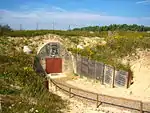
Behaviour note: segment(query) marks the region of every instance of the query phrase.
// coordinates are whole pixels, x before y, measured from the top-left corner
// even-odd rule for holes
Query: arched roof
[[[43,47],[50,43],[60,43],[58,44],[62,45],[62,43],[58,41],[55,41],[50,40],[46,41],[39,46],[37,51],[37,55],[38,55]]]

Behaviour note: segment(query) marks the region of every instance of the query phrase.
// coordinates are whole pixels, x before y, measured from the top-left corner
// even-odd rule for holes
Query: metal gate
[[[45,58],[46,62],[46,70],[47,74],[54,73],[62,73],[62,58]]]

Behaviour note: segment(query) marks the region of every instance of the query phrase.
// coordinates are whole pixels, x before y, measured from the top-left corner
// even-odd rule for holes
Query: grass
[[[80,56],[85,56],[91,59],[102,62],[106,64],[111,65],[118,69],[122,69],[127,71],[131,70],[131,68],[130,64],[122,64],[119,60],[127,56],[132,56],[137,54],[137,49],[140,48],[143,50],[148,49],[150,49],[150,37],[128,37],[117,35],[115,36],[109,37],[105,38],[105,39],[107,43],[105,46],[97,45],[97,46],[92,48],[88,47],[86,47],[82,50],[75,48],[68,48],[68,50],[74,52],[72,53],[77,53],[82,55]]]
[[[107,42],[106,46],[97,45],[95,48],[90,48],[88,47],[83,50],[76,50],[76,48],[69,49],[74,53],[79,53],[83,56],[86,56],[90,58],[98,61],[103,62],[106,64],[108,64],[120,69],[126,70],[130,70],[130,67],[131,66],[122,64],[118,59],[121,59],[125,57],[126,56],[132,56],[134,53],[136,56],[136,52],[137,48],[145,49],[150,48],[150,33],[142,32],[129,32],[122,31],[114,32],[110,33],[112,34],[111,36],[107,36],[108,34],[106,31],[102,32],[96,32],[92,33],[92,34],[86,31],[70,31],[52,30],[27,30],[22,31],[17,31],[9,32],[5,33],[6,36],[21,37],[31,37],[48,34],[50,33],[55,34],[62,36],[62,38],[68,38],[71,42],[75,44],[79,44],[80,40],[80,36],[95,37],[93,36],[104,37]]]
[[[21,113],[34,111],[32,112],[34,113],[38,110],[38,113],[62,113],[63,110],[67,109],[68,102],[63,100],[62,99],[62,98],[48,91],[45,87],[45,79],[42,74],[38,74],[33,70],[33,66],[34,54],[28,55],[25,54],[21,52],[16,51],[13,47],[13,46],[15,42],[13,41],[9,41],[7,37],[0,37],[0,48],[2,50],[0,54],[0,63],[6,65],[0,65],[0,94],[2,98],[2,112],[5,113]],[[15,54],[14,55],[14,50],[15,52]]]
[[[4,34],[7,36],[20,37],[31,37],[48,34],[50,33],[59,35],[63,38],[61,39],[67,38],[73,43],[76,45],[82,40],[80,40],[80,36],[84,36],[91,37],[95,36],[104,37],[104,40],[108,43],[104,46],[99,45],[95,45],[95,47],[86,47],[86,48],[82,50],[74,48],[69,48],[68,46],[68,50],[73,51],[71,52],[75,54],[77,53],[81,54],[83,56],[90,57],[88,58],[93,59],[102,62],[106,64],[111,65],[118,69],[122,69],[127,71],[130,70],[131,70],[131,66],[129,64],[125,64],[127,65],[121,63],[120,60],[121,59],[127,56],[132,56],[137,54],[137,49],[140,48],[144,50],[150,48],[150,33],[142,32],[128,32],[122,31],[114,32],[113,31],[111,36],[107,36],[107,32],[96,32],[92,33],[92,34],[86,31],[73,31],[49,30],[28,30],[24,31],[18,31],[8,32]],[[2,61],[0,61],[2,63],[7,62],[11,63],[11,61],[15,62],[19,59],[15,59],[15,57],[9,57],[15,53],[10,52],[12,53],[10,56],[6,55],[6,51],[11,51],[15,49],[14,46],[18,45],[16,44],[18,43],[12,43],[9,41],[5,41],[5,38],[1,38],[0,43],[1,41],[0,45],[3,44],[8,45],[12,48],[8,48],[11,50],[8,50],[5,46],[1,46],[1,48],[0,49],[4,51],[1,52],[0,58],[4,60]],[[28,40],[29,39],[25,40],[28,41]]]
[[[60,35],[61,36],[66,36],[64,37],[69,36],[91,36],[91,37],[96,36],[100,36],[104,37],[107,36],[107,32],[96,32],[92,34],[87,31],[70,31],[56,30],[20,30],[22,31],[17,30],[16,31],[4,32],[3,36],[4,34],[4,36],[19,37],[31,37],[43,35],[51,33],[52,34]]]
[[[4,36],[19,37],[31,37],[43,35],[47,34],[51,33],[49,34],[54,34],[67,37],[70,36],[78,36],[93,37],[97,36],[98,37],[102,37],[106,38],[108,36],[108,32],[106,31],[99,31],[98,33],[98,31],[91,33],[88,31],[74,31],[70,30],[72,31],[55,30],[24,30],[18,31],[20,30],[17,30],[9,32],[4,32]],[[127,31],[129,32],[121,31],[117,31],[119,32],[112,32],[112,35],[116,35],[117,34],[121,36],[134,37],[149,37],[150,35],[150,33],[142,32],[135,32],[129,31],[131,32]]]

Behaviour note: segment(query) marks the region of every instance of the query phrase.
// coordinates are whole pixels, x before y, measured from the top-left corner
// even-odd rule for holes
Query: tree
[[[4,35],[5,31],[6,32],[12,31],[12,29],[8,24],[6,25],[0,25],[0,36]]]
[[[140,26],[136,24],[131,25],[123,24],[122,25],[118,24],[119,25],[115,24],[112,24],[108,26],[100,26],[102,27],[98,26],[91,26],[79,28],[75,28],[74,30],[78,30],[91,31],[110,31],[108,30],[113,31],[117,30],[122,31],[150,31],[150,27],[147,27],[142,25]]]

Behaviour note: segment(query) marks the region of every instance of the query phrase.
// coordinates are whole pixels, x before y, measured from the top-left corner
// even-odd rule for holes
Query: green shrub
[[[0,93],[2,96],[3,100],[2,107],[2,111],[5,113],[24,113],[24,111],[25,111],[29,112],[31,108],[35,108],[34,109],[39,111],[39,113],[62,113],[62,110],[67,108],[67,102],[63,100],[59,96],[55,95],[50,92],[49,93],[45,87],[45,79],[42,74],[38,74],[33,70],[33,66],[34,54],[27,55],[27,54],[21,52],[15,51],[15,55],[14,52],[14,48],[15,42],[13,41],[9,41],[8,38],[4,37],[0,37],[0,42],[1,40],[0,47],[1,51],[0,56],[0,63],[4,65],[0,66]],[[21,87],[21,89],[19,90],[13,87],[11,87],[11,85]],[[31,99],[35,100],[36,104],[31,103]]]

